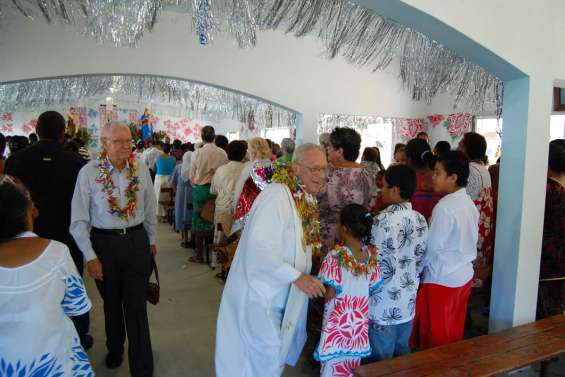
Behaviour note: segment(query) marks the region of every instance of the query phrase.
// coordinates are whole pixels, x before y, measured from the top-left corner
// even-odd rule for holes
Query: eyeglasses
[[[296,162],[296,164],[306,169],[312,174],[316,174],[318,175],[323,173],[325,174],[327,170],[327,166],[319,167],[312,167],[306,166],[300,163]]]
[[[121,145],[131,145],[132,143],[132,139],[116,139],[112,140],[108,140],[114,144]]]

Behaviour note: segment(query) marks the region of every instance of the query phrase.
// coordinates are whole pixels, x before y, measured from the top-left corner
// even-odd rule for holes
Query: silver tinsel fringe
[[[455,96],[454,108],[461,104],[478,112],[496,106],[499,113],[502,102],[502,86],[500,80],[485,70],[424,35],[346,0],[101,0],[6,0],[6,5],[0,8],[0,16],[5,16],[8,7],[30,18],[39,13],[49,22],[57,20],[79,27],[85,35],[91,36],[100,42],[110,41],[116,46],[136,46],[142,38],[145,31],[150,31],[158,20],[159,13],[163,8],[173,5],[190,13],[192,24],[201,44],[206,45],[213,39],[213,33],[228,33],[234,36],[239,46],[245,48],[256,46],[257,30],[281,29],[296,36],[315,35],[322,39],[328,57],[343,56],[351,63],[377,70],[384,70],[396,57],[400,63],[400,76],[404,87],[411,92],[413,99],[430,102],[438,93],[448,92]]]
[[[294,127],[296,118],[294,112],[238,93],[188,81],[146,76],[79,76],[63,78],[29,81],[0,85],[0,113],[22,109],[39,108],[59,104],[76,106],[82,100],[109,95],[116,96],[125,95],[143,104],[153,101],[160,101],[175,105],[176,114],[168,114],[178,116],[179,109],[194,118],[219,119],[223,116],[238,120],[248,125],[249,129],[260,128]]]

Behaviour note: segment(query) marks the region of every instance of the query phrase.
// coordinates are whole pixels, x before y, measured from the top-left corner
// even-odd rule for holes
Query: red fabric
[[[452,288],[434,284],[422,284],[418,293],[416,304],[416,312],[413,324],[413,329],[411,339],[411,345],[413,348],[417,347],[422,350],[460,341],[463,337],[468,302],[472,286],[472,279],[462,287]]]
[[[411,199],[412,209],[422,214],[429,222],[432,215],[433,209],[437,203],[446,193],[442,193],[434,192],[433,185],[432,176],[424,174],[417,173],[417,179],[416,190]]]
[[[239,198],[234,216],[234,219],[237,220],[244,218],[249,212],[255,200],[260,193],[261,192],[250,176],[246,181],[243,187],[242,192]]]

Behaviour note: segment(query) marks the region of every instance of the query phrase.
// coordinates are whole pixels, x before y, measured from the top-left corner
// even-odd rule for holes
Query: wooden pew
[[[357,377],[378,377],[382,376],[397,377],[480,377],[493,376],[552,358],[565,353],[565,314],[563,314],[500,332],[482,336],[388,360],[361,366],[354,371]],[[542,367],[542,375],[546,369]]]

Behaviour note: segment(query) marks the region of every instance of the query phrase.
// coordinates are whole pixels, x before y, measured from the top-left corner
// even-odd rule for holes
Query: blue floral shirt
[[[384,283],[371,293],[369,303],[369,321],[382,325],[392,325],[405,323],[411,321],[414,317],[417,291],[423,266],[422,262],[425,254],[428,234],[428,226],[424,216],[413,210],[411,203],[406,202],[389,206],[376,217],[372,231],[372,240],[378,251],[378,261]]]

